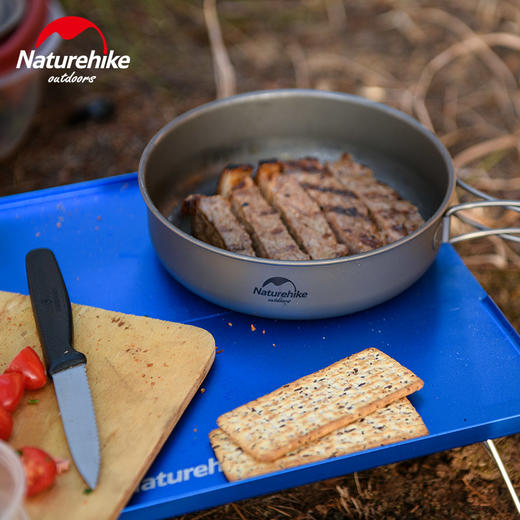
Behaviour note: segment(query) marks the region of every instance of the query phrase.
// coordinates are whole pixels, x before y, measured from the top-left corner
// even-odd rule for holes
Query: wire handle
[[[504,228],[493,229],[478,223],[469,218],[462,215],[458,215],[458,212],[470,209],[486,207],[500,207],[520,212],[520,201],[496,199],[491,197],[485,200],[463,203],[450,207],[445,213],[443,218],[442,237],[442,241],[446,243],[455,243],[487,236],[497,235],[506,240],[520,243],[520,236],[513,236],[516,234],[520,235],[520,227]],[[462,221],[478,229],[478,231],[467,233],[454,237],[450,237],[451,225],[451,219],[452,215],[458,218]],[[474,193],[470,188],[473,194],[482,193],[477,190]]]
[[[502,201],[502,199],[497,198],[477,189],[463,181],[457,178],[456,182],[459,187],[470,193],[475,196],[484,200],[491,201]],[[515,211],[520,212],[520,208],[506,208]]]

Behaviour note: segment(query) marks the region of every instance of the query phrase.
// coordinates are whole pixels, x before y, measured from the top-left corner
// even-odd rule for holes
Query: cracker
[[[252,477],[309,463],[390,444],[426,435],[428,431],[421,418],[407,398],[401,399],[321,438],[314,442],[288,454],[272,462],[259,462],[236,445],[227,434],[220,429],[216,429],[209,433],[211,445],[228,480],[233,481]]]
[[[368,348],[316,372],[303,377],[272,392],[220,416],[217,421],[218,425],[240,447],[259,461],[268,462],[273,461],[294,450],[341,427],[345,426],[400,398],[408,395],[422,388],[423,381],[392,358],[375,348]]]

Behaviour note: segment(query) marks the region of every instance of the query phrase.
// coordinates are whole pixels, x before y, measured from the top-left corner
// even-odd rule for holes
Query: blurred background
[[[59,0],[65,14],[86,17],[102,29],[109,48],[132,57],[127,70],[97,70],[94,84],[48,84],[46,71],[34,77],[17,77],[1,63],[7,34],[0,32],[0,196],[134,171],[147,141],[166,123],[186,110],[220,97],[250,90],[299,87],[349,92],[388,104],[415,116],[438,135],[452,155],[459,178],[497,197],[519,198],[520,114],[520,0],[415,1],[411,0],[145,0]],[[480,444],[316,484],[191,515],[185,519],[283,519],[335,520],[352,518],[419,519],[516,518],[511,500],[495,466]],[[468,266],[519,330],[520,259],[518,248],[494,238],[456,247]],[[88,30],[72,40],[55,41],[60,54],[81,54],[103,49],[96,31]],[[520,489],[520,435],[496,442],[515,485]],[[519,226],[517,214],[489,211],[472,213],[472,217],[489,226]],[[22,140],[8,154],[7,150],[20,134]]]

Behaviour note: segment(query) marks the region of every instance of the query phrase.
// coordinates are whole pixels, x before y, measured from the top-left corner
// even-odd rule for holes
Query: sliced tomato
[[[11,373],[5,373],[0,376],[0,406],[4,407],[8,412],[12,412],[16,409],[24,391],[24,376],[16,371]]]
[[[27,346],[17,354],[8,367],[5,372],[7,373],[16,372],[23,374],[25,381],[25,389],[34,390],[41,388],[45,385],[47,379],[45,369],[41,360],[37,353],[29,346]]]
[[[36,447],[27,446],[20,449],[21,456],[26,478],[26,495],[31,496],[41,492],[48,488],[54,483],[57,472],[56,464],[53,458],[46,452]]]
[[[11,434],[13,426],[13,420],[11,414],[4,408],[0,406],[0,439],[7,441]]]

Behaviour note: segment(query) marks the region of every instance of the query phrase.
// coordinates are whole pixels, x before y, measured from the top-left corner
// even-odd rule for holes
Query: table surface
[[[519,336],[466,268],[451,245],[443,245],[435,263],[421,279],[401,295],[372,309],[340,318],[311,321],[289,321],[262,319],[232,312],[200,299],[177,283],[162,266],[153,249],[148,235],[145,203],[140,196],[135,173],[77,184],[0,198],[0,289],[28,294],[24,263],[25,254],[34,247],[49,247],[56,253],[73,302],[196,325],[209,330],[215,337],[218,351],[214,365],[203,385],[204,390],[194,398],[122,514],[123,519],[163,518],[370,468],[520,431],[520,394],[517,382],[520,375]],[[426,382],[424,388],[410,398],[430,431],[428,436],[229,484],[219,468],[208,441],[208,432],[216,426],[216,418],[222,413],[368,346],[377,347],[407,366]]]

